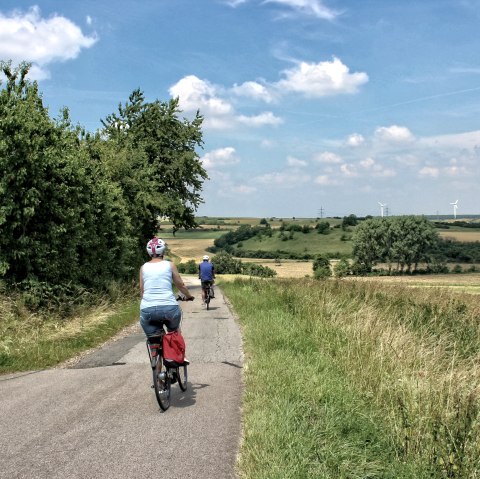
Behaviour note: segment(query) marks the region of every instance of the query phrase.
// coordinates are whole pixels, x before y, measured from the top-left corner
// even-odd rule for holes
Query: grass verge
[[[21,298],[0,297],[0,374],[48,368],[63,362],[88,349],[93,348],[101,344],[125,327],[137,321],[139,316],[139,302],[128,295],[121,300],[120,296],[115,302],[104,300],[95,306],[80,309],[77,313],[67,318],[61,317],[52,312],[48,314],[28,311],[22,303]]]
[[[429,477],[480,478],[480,346],[479,304],[474,296],[399,287],[394,290],[375,283],[301,280],[238,280],[221,285],[240,317],[244,334],[245,362],[244,435],[239,463],[241,478],[424,478]]]

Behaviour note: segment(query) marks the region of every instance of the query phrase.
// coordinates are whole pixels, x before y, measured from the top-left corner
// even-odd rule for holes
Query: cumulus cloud
[[[403,126],[393,125],[388,127],[380,127],[375,130],[375,137],[382,141],[396,143],[410,142],[414,140],[414,136],[408,128]]]
[[[419,170],[419,175],[425,177],[429,177],[436,178],[438,177],[440,173],[440,169],[436,167],[432,167],[426,166]]]
[[[217,129],[225,129],[232,128],[240,124],[252,127],[258,127],[266,125],[277,125],[282,123],[282,119],[276,116],[271,112],[264,112],[260,114],[251,116],[238,115],[233,106],[229,101],[222,98],[222,89],[214,85],[207,80],[203,80],[194,75],[188,75],[170,87],[169,92],[172,97],[178,97],[180,102],[180,107],[187,112],[195,112],[199,109],[205,120],[204,124],[206,128]]]
[[[328,175],[319,175],[314,179],[314,183],[319,185],[326,186],[338,185],[339,183],[337,180],[333,179]]]
[[[35,6],[25,12],[16,10],[9,14],[0,13],[0,58],[9,59],[16,63],[24,60],[32,62],[35,67],[31,69],[30,77],[37,79],[49,78],[49,73],[46,67],[51,63],[73,59],[79,55],[82,49],[92,47],[97,40],[97,36],[85,36],[77,25],[70,20],[62,16],[54,15],[48,18],[42,18],[39,8]]]
[[[263,101],[267,103],[271,103],[274,99],[274,95],[271,89],[266,86],[255,81],[248,81],[239,85],[235,84],[232,89],[232,92],[237,95],[251,98],[257,100]]]
[[[232,187],[231,190],[235,193],[239,194],[246,195],[253,193],[258,189],[254,187],[249,185],[241,184],[242,185],[237,185]]]
[[[237,121],[245,125],[254,127],[258,127],[266,125],[278,125],[284,122],[281,118],[277,117],[271,112],[265,112],[258,115],[252,116],[248,116],[240,115],[237,117]]]
[[[352,147],[357,147],[361,145],[365,142],[365,138],[360,134],[355,133],[350,135],[349,136],[346,140],[346,145]]]
[[[278,186],[288,188],[294,188],[306,183],[310,182],[310,176],[305,174],[293,171],[285,171],[281,172],[275,172],[264,174],[253,179],[260,184],[271,186]]]
[[[303,160],[301,160],[291,156],[288,156],[287,159],[287,165],[296,168],[301,168],[307,166],[307,162]]]
[[[299,62],[294,68],[288,69],[282,72],[285,78],[274,85],[284,93],[292,92],[299,93],[311,98],[315,98],[347,93],[356,93],[361,85],[368,81],[368,76],[365,72],[355,73],[350,73],[349,68],[339,59],[334,57],[332,61],[327,61],[316,63]]]
[[[348,177],[354,177],[358,176],[358,174],[356,170],[354,165],[345,163],[340,166],[340,170],[343,176]]]
[[[235,148],[231,147],[226,147],[224,148],[216,149],[206,153],[201,159],[205,168],[209,169],[230,166],[239,163],[239,158],[237,157]]]
[[[315,155],[313,159],[317,162],[319,163],[328,164],[338,164],[342,162],[342,158],[338,155],[332,152],[325,151],[325,152],[320,153]]]

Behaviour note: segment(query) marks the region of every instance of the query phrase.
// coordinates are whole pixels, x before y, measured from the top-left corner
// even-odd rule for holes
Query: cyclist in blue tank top
[[[209,262],[209,256],[205,255],[202,262],[199,266],[199,279],[201,280],[202,294],[202,300],[205,301],[205,290],[214,283],[215,276],[214,265]],[[212,297],[214,297],[213,294],[213,287],[212,290]]]

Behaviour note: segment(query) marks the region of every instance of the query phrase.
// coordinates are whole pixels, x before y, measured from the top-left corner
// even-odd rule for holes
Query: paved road
[[[143,333],[138,329],[131,334],[85,357],[72,368],[55,369],[0,377],[0,478],[15,478],[141,478],[145,477],[226,479],[235,477],[234,469],[240,434],[240,412],[242,388],[242,357],[240,332],[218,288],[210,312],[200,305],[198,284],[192,288],[197,299],[191,303],[181,303],[184,314],[182,329],[187,342],[187,356],[190,360],[188,390],[183,394],[177,385],[172,386],[172,405],[166,413],[161,412],[155,399]]]

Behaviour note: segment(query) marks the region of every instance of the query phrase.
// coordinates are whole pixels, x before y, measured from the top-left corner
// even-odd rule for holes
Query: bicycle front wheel
[[[166,369],[162,362],[160,357],[156,366],[153,370],[153,376],[154,388],[157,401],[161,409],[165,412],[170,406],[171,382]]]
[[[182,391],[186,391],[187,387],[187,366],[185,365],[177,368],[177,377],[179,386]]]

